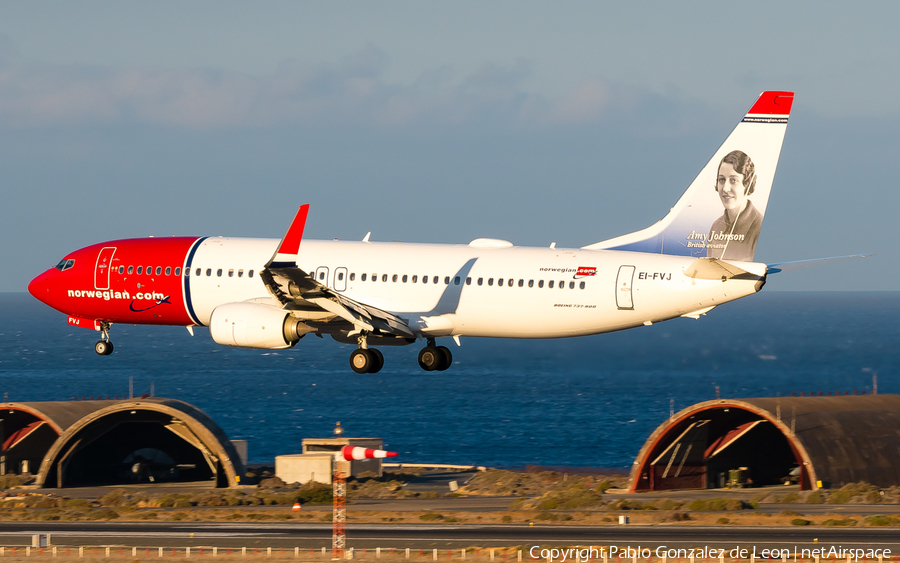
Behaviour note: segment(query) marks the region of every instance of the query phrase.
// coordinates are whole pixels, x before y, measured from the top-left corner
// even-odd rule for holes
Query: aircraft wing
[[[298,311],[328,312],[350,323],[356,332],[364,331],[416,338],[405,320],[389,312],[354,300],[315,280],[313,276],[296,266],[296,262],[309,205],[304,205],[299,210],[286,234],[272,258],[260,275],[270,293],[287,309]]]

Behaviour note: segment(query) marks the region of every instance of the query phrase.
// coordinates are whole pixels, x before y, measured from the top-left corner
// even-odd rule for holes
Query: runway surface
[[[546,526],[496,525],[485,526],[350,524],[347,528],[348,546],[356,548],[460,548],[474,546],[484,547],[549,545],[564,546],[608,545],[675,548],[706,547],[729,550],[736,547],[761,549],[784,548],[810,549],[834,546],[889,549],[895,554],[900,553],[900,536],[896,528],[830,528],[808,527],[775,528],[759,527],[639,526]],[[0,545],[31,545],[31,533],[51,533],[54,545],[88,546],[163,547],[228,547],[319,548],[331,545],[331,524],[292,523],[288,524],[204,523],[31,523],[0,523]]]

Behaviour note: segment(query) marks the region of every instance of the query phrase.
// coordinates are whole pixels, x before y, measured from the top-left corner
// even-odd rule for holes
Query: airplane
[[[356,373],[377,373],[385,362],[378,347],[426,341],[417,359],[424,371],[445,370],[453,363],[449,347],[437,345],[437,338],[452,338],[458,346],[462,337],[519,338],[563,338],[626,330],[680,317],[699,318],[720,305],[761,291],[769,274],[789,268],[789,264],[768,264],[752,262],[794,98],[793,92],[764,91],[665,217],[649,228],[578,248],[519,247],[506,240],[478,238],[466,245],[390,243],[369,241],[319,241],[302,239],[309,206],[300,207],[282,240],[217,237],[129,238],[96,244],[69,253],[54,267],[37,276],[27,287],[32,296],[68,316],[68,324],[100,331],[95,353],[108,356],[114,349],[108,333],[115,323],[185,326],[193,336],[193,326],[207,326],[215,343],[239,348],[292,349],[306,334],[329,335],[338,342],[356,344],[349,363]]]

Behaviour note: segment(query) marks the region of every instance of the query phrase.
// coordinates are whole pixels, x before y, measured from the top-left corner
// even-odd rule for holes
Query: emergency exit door
[[[616,302],[619,310],[634,310],[632,292],[632,284],[636,266],[621,266],[619,269],[616,284]]]

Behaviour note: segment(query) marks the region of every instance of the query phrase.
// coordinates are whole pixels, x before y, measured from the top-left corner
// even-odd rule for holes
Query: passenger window
[[[454,285],[460,285],[461,281],[461,280],[460,276],[456,276],[454,279]]]
[[[367,274],[366,273],[362,273],[364,274],[361,274],[361,281],[365,282],[367,278]]]
[[[471,277],[467,277],[466,280],[466,285],[471,285],[472,279]]]
[[[514,283],[514,279],[510,278],[507,285],[510,287],[513,287]]]
[[[349,278],[350,281],[355,281],[355,273],[350,273]]]
[[[585,282],[583,281],[581,281],[579,285],[580,289],[585,289]]]
[[[228,273],[228,277],[234,277],[234,269],[229,269]]]
[[[201,276],[202,272],[201,273],[201,268],[196,268],[195,275],[197,276]]]
[[[502,287],[504,284],[504,280],[503,278],[499,278],[498,281],[498,286]]]
[[[408,281],[408,277],[407,275],[403,275],[402,278],[402,282],[405,283]]]
[[[319,272],[319,274],[318,278],[320,281],[324,280],[325,276],[325,272],[323,271],[321,272]]]
[[[413,283],[417,283],[418,279],[418,277],[417,275],[413,275],[411,281]]]
[[[529,280],[528,285],[529,288],[533,288],[534,286],[534,280]]]
[[[575,287],[575,283],[574,281],[570,281],[569,283],[569,287],[570,289],[574,289]]]
[[[129,275],[133,273],[134,267],[130,265],[127,269],[127,272]]]
[[[450,281],[450,277],[449,276],[445,276],[444,280],[444,284],[447,285],[449,285]]]
[[[249,278],[253,278],[254,274],[254,269],[253,271],[252,269],[248,271],[248,276]]]
[[[396,274],[395,273],[392,277],[392,281],[396,283],[398,280],[398,275]]]
[[[552,280],[551,279],[548,283],[548,288],[554,288],[554,281]]]
[[[491,286],[493,285],[494,280],[493,278],[489,278],[488,281],[488,285]]]
[[[428,284],[428,279],[429,279],[427,275],[422,277],[422,283]]]
[[[123,274],[125,269],[125,267],[123,266],[119,266],[118,272],[119,274]]]
[[[518,286],[521,287],[525,286],[524,285],[524,280],[522,279],[521,278],[518,282]]]
[[[482,286],[483,284],[483,278],[479,277],[477,281],[477,285]]]
[[[176,276],[180,276],[181,272],[181,268],[177,266],[174,272],[175,277]]]
[[[439,277],[437,276],[433,276],[432,283],[434,284],[438,284],[439,280]]]
[[[152,274],[152,266],[148,266],[145,271],[147,276]]]
[[[388,280],[388,276],[387,274],[383,274],[382,277],[382,282],[387,282]]]
[[[138,266],[137,270],[137,274],[140,275],[142,274],[143,268],[142,266]]]
[[[222,277],[223,273],[223,269],[219,268],[221,269],[217,269],[217,277]]]
[[[564,280],[560,280],[558,287],[561,289],[564,289],[565,287],[565,282]]]
[[[171,267],[166,267],[165,271],[165,275],[167,276],[171,275]]]
[[[339,281],[343,281],[344,277],[344,273],[343,272],[339,272],[338,275],[338,279]]]
[[[544,284],[544,280],[539,280],[538,285],[539,288],[543,288]]]
[[[158,266],[156,268],[156,276],[161,275],[162,271],[162,268]]]
[[[212,271],[211,268],[208,268],[206,271],[206,276],[209,277],[212,275]]]
[[[238,277],[240,278],[242,277],[244,273],[243,269],[239,269],[238,272]]]
[[[190,275],[190,270],[189,268],[185,268],[184,273],[185,277],[189,277]]]

